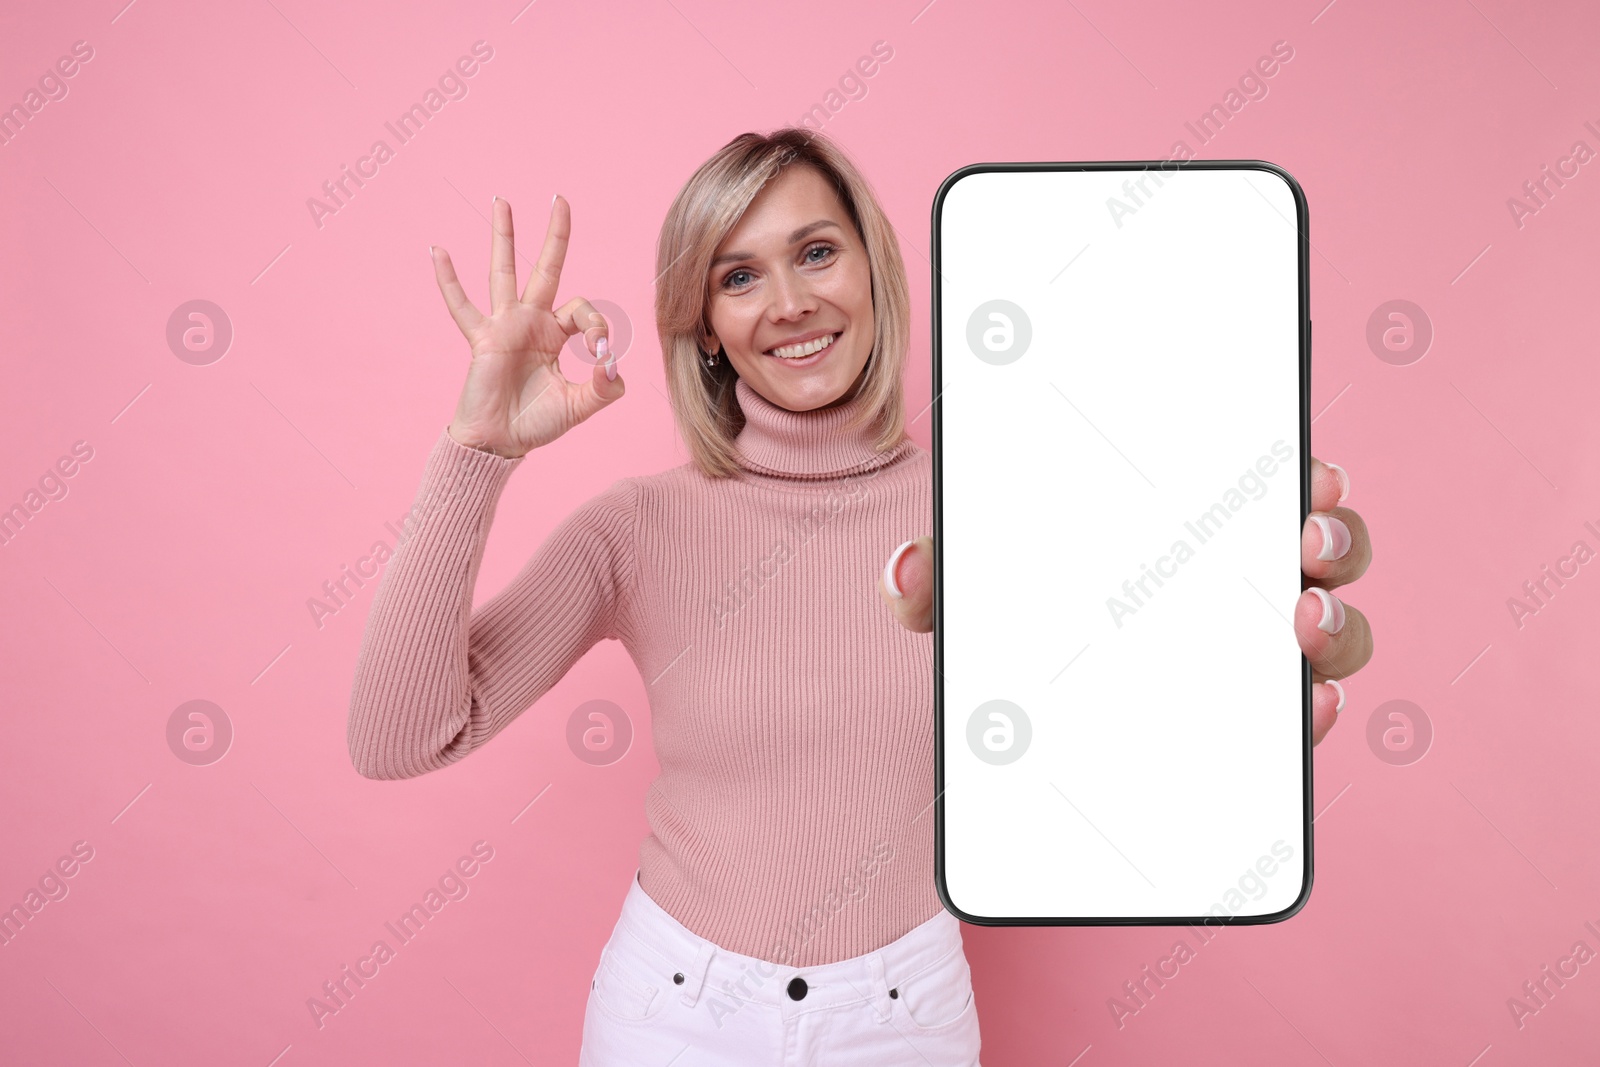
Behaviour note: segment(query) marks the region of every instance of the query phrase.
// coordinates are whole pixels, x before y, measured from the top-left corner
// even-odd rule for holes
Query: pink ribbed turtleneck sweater
[[[372,605],[354,680],[347,732],[352,763],[367,778],[406,778],[442,768],[487,742],[544,694],[599,639],[621,640],[646,684],[660,773],[646,795],[649,834],[640,846],[639,880],[644,891],[688,929],[731,951],[803,968],[855,956],[889,943],[941,910],[933,879],[933,725],[931,636],[902,629],[878,596],[877,575],[897,544],[931,531],[931,456],[908,439],[888,452],[874,452],[870,430],[844,427],[860,401],[800,414],[773,405],[740,379],[735,392],[747,422],[737,440],[741,469],[735,478],[711,479],[690,463],[649,476],[623,478],[576,509],[552,532],[510,584],[472,613],[473,586],[499,495],[523,459],[509,460],[460,445],[443,431],[431,450],[417,499],[415,531],[390,559]]]

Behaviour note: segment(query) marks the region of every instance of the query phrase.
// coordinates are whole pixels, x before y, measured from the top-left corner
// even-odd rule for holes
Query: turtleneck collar
[[[769,402],[741,377],[735,383],[736,398],[746,421],[735,440],[737,461],[743,468],[763,474],[802,479],[822,479],[865,471],[895,461],[916,447],[908,436],[892,449],[880,452],[874,449],[875,430],[869,426],[850,427],[847,423],[867,405],[865,399],[857,396],[835,407],[803,412],[791,411]]]

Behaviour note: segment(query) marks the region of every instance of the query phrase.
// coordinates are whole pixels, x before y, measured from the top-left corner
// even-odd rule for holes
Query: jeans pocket
[[[592,986],[592,997],[605,1014],[618,1021],[634,1023],[649,1022],[664,1010],[670,995],[663,985],[658,984],[660,976],[654,974],[642,952],[629,951],[614,940],[603,948]]]
[[[958,947],[934,964],[898,983],[894,989],[894,997],[903,1009],[913,1028],[921,1031],[942,1030],[963,1021],[972,1009],[973,1001],[970,968],[962,950]]]

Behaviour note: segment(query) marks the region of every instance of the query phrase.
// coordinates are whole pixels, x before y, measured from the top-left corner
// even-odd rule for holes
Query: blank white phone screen
[[[947,905],[968,921],[1024,924],[1162,922],[1233,916],[1247,922],[1275,921],[1297,910],[1309,888],[1309,676],[1290,621],[1301,590],[1302,444],[1309,337],[1302,273],[1303,199],[1289,177],[1270,165],[1117,165],[1108,170],[1057,164],[996,164],[965,168],[948,178],[935,205],[937,654],[939,661],[939,883]]]

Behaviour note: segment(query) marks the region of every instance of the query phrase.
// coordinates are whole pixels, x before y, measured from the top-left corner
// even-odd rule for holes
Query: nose
[[[778,320],[799,319],[815,309],[817,302],[806,280],[794,270],[778,272],[774,277],[774,285],[770,288],[771,298],[771,312]]]

